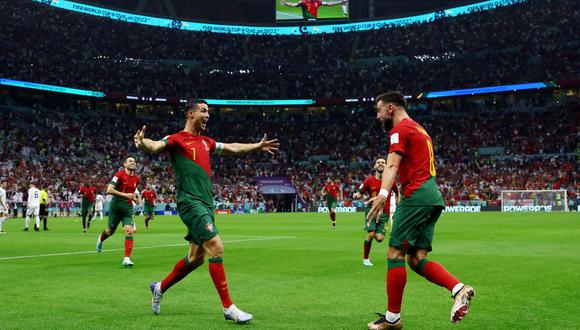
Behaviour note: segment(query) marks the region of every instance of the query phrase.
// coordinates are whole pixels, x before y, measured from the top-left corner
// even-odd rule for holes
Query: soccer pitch
[[[94,221],[89,233],[82,235],[79,218],[49,219],[49,232],[22,232],[23,219],[9,219],[5,225],[6,235],[0,236],[0,272],[2,288],[1,329],[161,329],[165,328],[216,329],[232,329],[239,326],[224,320],[219,299],[208,272],[206,263],[166,293],[158,317],[151,312],[149,284],[155,280],[161,280],[186,253],[185,230],[180,220],[173,216],[161,217],[152,222],[149,230],[144,230],[143,217],[139,217],[132,260],[136,263],[133,268],[122,268],[123,246],[122,230],[105,242],[103,253],[94,252],[97,234],[104,228],[105,222]],[[442,216],[437,227],[433,252],[429,258],[443,264],[461,280],[473,286],[477,292],[466,320],[455,326],[448,321],[452,300],[447,291],[426,281],[407,268],[408,280],[404,296],[402,317],[406,329],[577,329],[580,322],[577,303],[580,299],[580,220],[577,213],[499,213],[459,214],[449,213]],[[385,311],[386,243],[374,243],[370,254],[375,267],[364,267],[361,262],[363,241],[362,214],[337,214],[337,230],[331,230],[328,214],[296,214],[217,215],[217,224],[225,244],[224,263],[232,298],[239,307],[255,315],[248,328],[261,329],[365,329],[367,322],[377,319],[372,313]]]
[[[281,4],[280,1],[276,1],[276,20],[303,20],[304,18],[302,13],[302,9],[298,7],[292,7],[286,6]],[[318,12],[318,19],[336,19],[349,18],[344,16],[342,10],[342,5],[337,5],[335,6],[325,6],[319,7]],[[288,2],[296,2],[298,1],[291,0]]]

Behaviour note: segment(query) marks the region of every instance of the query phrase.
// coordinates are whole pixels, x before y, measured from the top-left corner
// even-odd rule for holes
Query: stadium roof
[[[259,23],[270,24],[274,22],[275,11],[274,7],[276,0],[167,0],[163,1],[155,0],[84,0],[79,2],[147,15],[174,17],[184,19],[220,22]],[[481,2],[481,0],[350,0],[350,11],[352,19],[361,20],[372,18],[399,17],[453,7],[473,3]]]

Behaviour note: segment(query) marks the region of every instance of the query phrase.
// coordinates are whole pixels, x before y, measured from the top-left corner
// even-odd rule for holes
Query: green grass
[[[160,315],[154,316],[150,310],[149,282],[163,278],[186,253],[183,225],[177,217],[158,217],[147,232],[143,229],[142,217],[138,217],[140,230],[136,235],[132,269],[121,268],[122,253],[123,243],[123,234],[117,234],[105,242],[103,254],[92,253],[97,235],[105,224],[95,222],[89,234],[81,235],[79,219],[50,219],[50,232],[21,232],[23,219],[9,219],[4,227],[8,235],[0,236],[0,270],[2,302],[0,309],[0,329],[159,329],[163,328],[234,329],[237,325],[224,321],[219,300],[205,264],[166,293]],[[455,327],[448,322],[452,301],[447,291],[426,281],[409,270],[402,314],[406,329],[578,329],[580,321],[577,311],[580,298],[580,220],[577,213],[504,214],[500,213],[458,214],[443,214],[437,227],[434,250],[429,259],[439,261],[461,280],[474,286],[477,294],[468,317]],[[265,214],[218,216],[217,223],[225,244],[225,264],[231,295],[238,306],[253,313],[255,318],[247,329],[365,329],[367,323],[375,318],[371,313],[385,311],[386,243],[374,244],[371,254],[375,267],[366,268],[361,265],[363,239],[362,214],[338,214],[338,229],[331,231],[327,214]],[[85,252],[80,254],[13,259],[8,257]]]
[[[276,0],[276,20],[302,20],[303,18],[302,9],[299,7],[292,7],[286,6],[281,4],[279,0]],[[318,19],[337,19],[348,18],[343,16],[342,7],[340,4],[335,6],[323,6],[319,7],[318,12]],[[298,2],[295,0],[289,0],[289,2]]]

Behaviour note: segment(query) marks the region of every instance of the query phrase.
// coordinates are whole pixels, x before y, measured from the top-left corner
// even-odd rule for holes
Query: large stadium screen
[[[330,1],[322,0],[275,0],[276,16],[276,21],[295,21],[299,20],[312,21],[327,19],[349,19],[349,0],[334,0]]]

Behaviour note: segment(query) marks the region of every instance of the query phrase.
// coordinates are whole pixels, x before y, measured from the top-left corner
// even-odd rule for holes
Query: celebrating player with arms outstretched
[[[299,7],[302,9],[303,19],[318,19],[318,11],[319,7],[324,6],[331,6],[342,5],[343,14],[346,16],[347,14],[347,0],[332,1],[310,0],[300,0],[296,3],[292,2],[289,2],[285,0],[281,0],[281,4],[290,7]]]
[[[122,223],[125,234],[125,253],[122,265],[128,267],[134,266],[130,258],[134,243],[133,236],[134,232],[133,221],[133,202],[139,199],[139,193],[137,189],[139,182],[139,178],[136,174],[136,159],[132,156],[126,156],[123,162],[124,169],[116,173],[113,177],[107,188],[107,194],[113,195],[109,208],[109,218],[108,227],[98,236],[96,250],[101,253],[103,242],[108,238],[114,234],[119,224]]]
[[[396,185],[393,185],[392,191],[389,194],[389,199],[390,201],[385,207],[383,215],[377,221],[373,220],[367,220],[366,217],[371,207],[367,207],[365,214],[365,229],[367,232],[363,247],[363,265],[368,266],[373,266],[369,258],[369,254],[371,249],[373,238],[379,243],[383,241],[385,234],[385,228],[393,207],[398,195],[398,190]],[[376,159],[374,166],[375,174],[366,178],[357,191],[353,196],[354,199],[361,199],[363,194],[368,194],[372,198],[378,196],[382,182],[382,176],[386,163],[386,158],[380,157]]]
[[[451,292],[454,302],[451,312],[451,322],[458,322],[464,318],[468,311],[469,303],[474,294],[473,288],[463,284],[438,263],[426,259],[427,255],[432,249],[432,243],[435,225],[444,208],[443,199],[435,180],[436,175],[433,144],[431,139],[424,128],[410,118],[406,111],[407,103],[403,95],[398,92],[388,92],[377,97],[377,118],[390,133],[390,145],[386,168],[383,173],[381,189],[379,195],[369,200],[373,204],[367,218],[374,219],[381,216],[398,171],[402,190],[402,197],[394,216],[394,222],[389,243],[388,258],[387,285],[388,302],[386,315],[378,320],[368,324],[369,329],[402,329],[400,315],[403,292],[407,279],[405,264],[405,254],[411,269],[431,282],[446,288]]]
[[[145,126],[134,135],[134,142],[137,147],[149,153],[159,153],[166,150],[169,154],[175,175],[177,191],[177,208],[181,219],[187,228],[185,239],[190,242],[188,255],[177,262],[172,271],[164,280],[150,284],[153,296],[151,305],[154,313],[159,314],[161,301],[164,293],[172,286],[184,278],[203,263],[206,253],[209,258],[209,272],[222,302],[225,318],[240,323],[249,322],[254,317],[234,306],[229,294],[223,263],[224,248],[214,221],[214,209],[211,176],[210,155],[230,155],[241,154],[253,151],[261,151],[273,154],[278,149],[279,143],[275,140],[266,140],[266,134],[260,142],[248,144],[236,143],[227,144],[218,142],[208,137],[201,135],[205,130],[210,117],[207,103],[202,100],[192,100],[187,105],[184,112],[186,121],[184,130],[157,141],[145,138]]]

